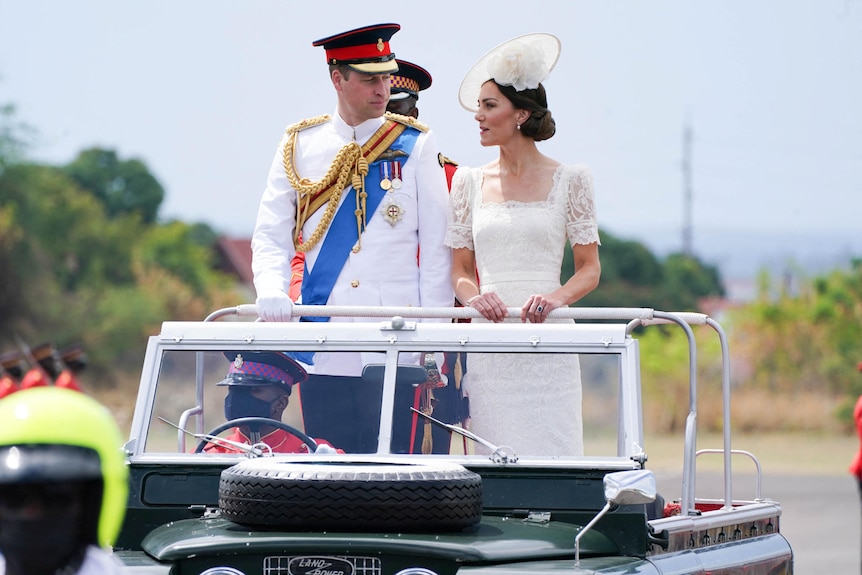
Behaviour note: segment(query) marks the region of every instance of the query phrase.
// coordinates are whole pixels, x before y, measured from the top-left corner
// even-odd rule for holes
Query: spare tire
[[[480,522],[482,508],[482,484],[480,476],[455,463],[400,463],[396,462],[312,460],[299,462],[293,459],[259,458],[244,461],[222,471],[219,486],[219,506],[222,516],[236,523],[253,527],[369,531],[455,531]]]

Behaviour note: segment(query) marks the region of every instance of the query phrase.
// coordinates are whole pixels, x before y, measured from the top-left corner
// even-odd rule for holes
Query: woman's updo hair
[[[522,134],[536,141],[543,141],[551,138],[555,133],[555,122],[550,111],[547,107],[547,99],[545,87],[540,83],[536,89],[527,89],[520,91],[515,90],[512,86],[504,86],[495,82],[502,94],[510,100],[516,109],[522,109],[530,112],[529,118],[519,126]]]

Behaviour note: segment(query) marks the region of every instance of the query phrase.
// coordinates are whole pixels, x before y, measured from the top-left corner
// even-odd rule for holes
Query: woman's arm
[[[499,322],[506,318],[507,311],[506,306],[496,293],[491,292],[481,295],[476,275],[475,254],[473,250],[466,248],[453,248],[452,282],[456,297],[466,307],[472,307],[481,313],[484,318],[490,321]]]
[[[572,248],[574,258],[575,272],[561,287],[548,294],[531,296],[522,308],[521,315],[522,321],[530,321],[536,323],[542,322],[547,318],[547,314],[554,309],[568,306],[578,301],[596,288],[599,284],[601,269],[597,242],[588,244],[575,244]]]

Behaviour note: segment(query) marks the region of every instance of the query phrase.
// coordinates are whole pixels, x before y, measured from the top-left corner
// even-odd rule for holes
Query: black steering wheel
[[[262,417],[244,417],[225,422],[215,428],[206,435],[215,436],[231,428],[236,427],[245,426],[259,430],[260,427],[266,425],[281,429],[289,433],[304,442],[308,448],[309,453],[313,453],[317,450],[318,446],[317,442],[304,433],[293,427],[281,421]],[[206,439],[202,439],[197,446],[193,453],[202,453],[204,448],[210,441]]]

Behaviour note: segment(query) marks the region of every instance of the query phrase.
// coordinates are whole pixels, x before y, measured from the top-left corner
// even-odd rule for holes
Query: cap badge
[[[238,354],[235,359],[234,358],[233,364],[236,369],[238,369],[242,368],[244,361],[241,354]]]
[[[383,38],[378,38],[377,44],[376,45],[378,52],[383,52],[385,48],[385,45],[382,39]]]

